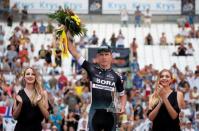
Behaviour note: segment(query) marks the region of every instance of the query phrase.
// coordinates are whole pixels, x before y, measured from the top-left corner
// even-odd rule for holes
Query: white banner
[[[195,5],[196,13],[194,13],[199,15],[199,0],[195,0]]]
[[[67,8],[67,7],[73,10],[74,10],[75,13],[82,14],[87,14],[88,12],[88,0],[10,0],[10,7],[11,7],[16,3],[18,8],[21,10],[25,6],[27,7],[28,11],[28,13],[33,14],[42,14],[51,13],[57,10],[58,10],[59,6],[62,6],[62,8]]]
[[[181,12],[181,0],[175,1],[177,0],[122,0],[118,1],[114,0],[103,0],[102,5],[103,5],[102,10],[103,14],[119,14],[121,9],[122,9],[126,8],[130,14],[133,14],[136,9],[137,6],[139,6],[141,11],[145,11],[148,7],[150,9],[152,14],[180,14]]]

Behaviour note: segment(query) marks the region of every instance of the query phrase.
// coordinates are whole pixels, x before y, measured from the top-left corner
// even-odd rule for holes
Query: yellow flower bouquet
[[[87,31],[84,25],[81,21],[79,17],[70,9],[66,8],[68,9],[61,9],[52,14],[49,15],[50,18],[54,19],[60,23],[61,24],[65,26],[67,30],[69,30],[72,36],[79,35],[84,35],[86,32]],[[62,32],[62,30],[58,30],[57,33],[60,36]]]

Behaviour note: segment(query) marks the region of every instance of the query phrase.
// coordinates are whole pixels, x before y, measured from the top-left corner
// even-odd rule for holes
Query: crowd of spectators
[[[43,87],[47,90],[49,99],[50,111],[50,117],[42,123],[43,127],[43,131],[68,131],[66,130],[75,131],[86,131],[88,118],[89,105],[91,101],[91,95],[89,87],[89,82],[86,71],[81,69],[73,59],[74,71],[72,71],[72,76],[65,75],[61,67],[62,63],[61,52],[57,47],[58,39],[56,38],[45,47],[43,44],[40,49],[35,49],[35,43],[32,43],[30,38],[32,34],[54,33],[53,32],[54,27],[49,20],[47,27],[41,20],[40,27],[37,21],[34,21],[31,26],[31,30],[27,28],[21,20],[18,26],[14,28],[12,36],[8,39],[10,44],[6,45],[4,39],[5,35],[5,31],[1,25],[0,28],[0,86],[4,88],[0,88],[0,106],[12,106],[13,102],[13,98],[16,94],[23,86],[20,75],[25,67],[31,66],[37,69],[43,75]],[[128,71],[122,72],[124,80],[124,85],[127,97],[126,110],[125,114],[121,115],[119,121],[121,131],[136,129],[140,129],[140,127],[144,122],[146,127],[151,125],[147,118],[148,103],[149,95],[153,92],[156,79],[159,71],[153,68],[153,64],[147,65],[143,68],[139,68],[137,49],[139,45],[134,37],[130,45],[132,60]],[[199,64],[195,69],[191,69],[187,66],[184,70],[179,70],[175,62],[170,69],[175,79],[172,86],[174,90],[179,90],[183,92],[186,103],[186,107],[180,112],[181,127],[184,131],[192,128],[199,131]],[[75,42],[80,51],[87,45],[92,45],[107,44],[105,38],[102,43],[99,43],[99,38],[96,31],[93,31],[93,33],[90,37],[86,35],[80,38],[80,40]],[[116,37],[114,32],[110,39],[111,46],[123,48],[124,46],[124,41],[125,37],[120,30]],[[185,50],[183,43],[176,40],[180,44],[177,55],[193,55],[194,50],[191,43],[188,43],[188,46]],[[199,38],[199,29],[195,31],[192,27],[188,36],[178,35],[184,38],[190,37]],[[154,41],[150,33],[145,40],[145,45],[152,45]],[[163,33],[160,39],[161,45],[167,45],[168,43],[165,34]],[[137,7],[136,18],[136,26],[140,26],[139,22],[141,13]],[[2,121],[3,117],[0,117],[0,126],[1,128],[3,123]],[[148,14],[147,18],[151,17],[151,14]],[[55,59],[52,59],[53,54]],[[7,86],[2,86],[3,83]]]

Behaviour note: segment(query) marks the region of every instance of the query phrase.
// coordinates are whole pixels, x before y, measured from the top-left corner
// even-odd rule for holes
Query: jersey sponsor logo
[[[105,77],[109,78],[114,79],[114,76],[111,74],[109,74]]]
[[[110,91],[114,91],[114,87],[107,86],[99,84],[93,84],[92,87],[98,89]]]
[[[107,80],[103,80],[98,78],[96,78],[96,83],[104,85],[109,86],[115,87],[115,82]]]

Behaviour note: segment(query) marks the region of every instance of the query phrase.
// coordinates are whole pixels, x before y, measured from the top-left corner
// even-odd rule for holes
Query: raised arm
[[[72,37],[69,31],[67,32],[68,44],[68,49],[72,56],[77,60],[81,57],[81,56],[74,45],[73,45],[72,41]]]
[[[174,108],[170,103],[168,99],[165,97],[164,96],[163,101],[169,114],[172,119],[176,119],[178,116],[178,114]]]
[[[173,107],[169,101],[167,97],[168,97],[166,94],[166,92],[164,88],[163,87],[159,87],[161,88],[160,91],[159,95],[161,98],[169,114],[172,119],[176,119],[177,118],[179,113],[179,108],[181,107],[177,108],[179,107]],[[181,104],[180,102],[179,104]]]

